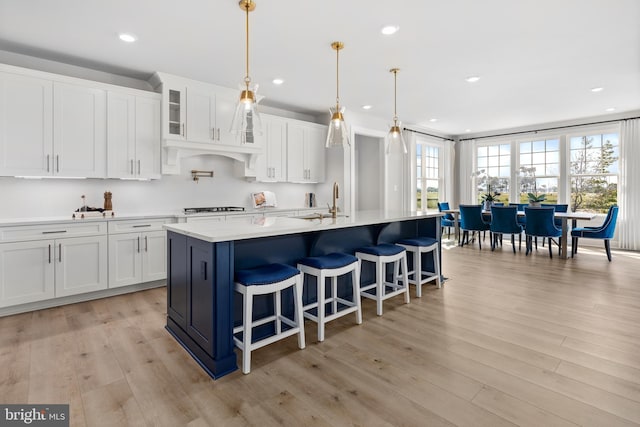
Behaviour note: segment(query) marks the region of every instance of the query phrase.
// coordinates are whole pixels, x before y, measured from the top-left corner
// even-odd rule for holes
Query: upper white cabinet
[[[264,149],[264,153],[257,160],[256,168],[257,180],[264,182],[283,182],[287,180],[286,170],[287,160],[287,119],[275,116],[266,115],[262,115]]]
[[[54,82],[53,111],[53,149],[50,168],[53,175],[63,177],[81,177],[96,178],[105,177],[106,167],[106,94],[105,90],[73,84]]]
[[[53,172],[51,163],[53,152],[53,83],[49,80],[9,73],[0,72],[0,175],[7,176],[35,176],[49,175]]]
[[[161,97],[155,94],[135,95],[121,92],[109,91],[107,97],[107,142],[108,161],[107,174],[108,178],[126,178],[159,179],[161,174],[160,166],[161,162],[160,154],[161,140],[160,105]]]
[[[287,126],[287,181],[299,183],[317,183],[324,182],[325,178],[325,141],[327,129],[326,126],[295,120],[289,120]]]
[[[162,84],[163,103],[163,111],[162,126],[164,139],[194,142],[199,143],[213,143],[227,145],[239,145],[238,139],[229,130],[234,112],[236,96],[231,90],[204,83],[186,79],[161,73],[155,75],[154,84]]]

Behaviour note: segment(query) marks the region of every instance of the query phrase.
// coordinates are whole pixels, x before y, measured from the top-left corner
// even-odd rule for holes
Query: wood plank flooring
[[[640,253],[613,251],[613,262],[608,263],[602,247],[583,247],[574,260],[549,259],[546,247],[525,258],[524,252],[513,254],[509,243],[492,253],[487,240],[481,252],[475,244],[461,248],[449,242],[444,245],[443,268],[448,280],[440,290],[429,284],[421,297],[404,306],[401,296],[384,302],[384,316],[376,317],[374,301],[363,300],[364,324],[356,325],[352,314],[328,324],[324,343],[317,343],[315,323],[306,321],[307,349],[298,350],[295,336],[254,352],[251,373],[244,376],[239,370],[217,381],[211,380],[164,328],[166,312],[165,288],[0,318],[0,403],[70,403],[71,426],[510,426],[640,426]]]

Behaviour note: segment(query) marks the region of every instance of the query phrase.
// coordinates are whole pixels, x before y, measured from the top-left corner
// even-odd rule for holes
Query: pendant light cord
[[[336,49],[336,109],[340,108],[339,107],[339,52],[340,48]]]
[[[394,73],[394,119],[393,117],[394,123],[397,123],[397,70],[395,70]]]
[[[249,76],[249,14],[250,4],[248,1],[245,5],[246,15],[246,64],[245,83],[248,91],[249,89],[249,85],[251,80]]]

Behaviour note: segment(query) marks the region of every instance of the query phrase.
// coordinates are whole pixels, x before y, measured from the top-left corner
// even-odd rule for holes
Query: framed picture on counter
[[[262,191],[260,192],[251,193],[251,197],[254,208],[275,207],[277,206],[276,197],[274,193],[269,191]]]

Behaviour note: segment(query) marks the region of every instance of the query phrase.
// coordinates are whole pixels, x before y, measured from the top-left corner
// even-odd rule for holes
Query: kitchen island
[[[337,252],[354,253],[357,248],[383,243],[393,243],[403,238],[425,236],[440,238],[440,213],[384,211],[361,211],[352,216],[325,217],[310,215],[303,218],[275,217],[249,218],[245,221],[235,221],[231,223],[207,222],[168,224],[164,226],[167,231],[167,329],[212,378],[218,378],[237,369],[232,330],[240,322],[241,299],[234,295],[234,271],[277,262],[295,266],[300,258]],[[255,299],[254,311],[270,312],[273,308],[271,298]],[[362,268],[361,283],[373,281],[373,268],[365,263]],[[432,260],[425,258],[426,267],[432,266]],[[268,329],[258,333],[269,334]],[[315,294],[305,296],[315,299]],[[314,289],[315,285],[304,289]]]

